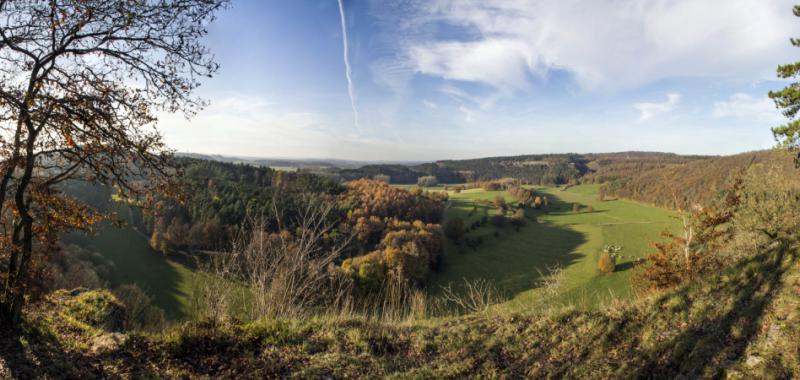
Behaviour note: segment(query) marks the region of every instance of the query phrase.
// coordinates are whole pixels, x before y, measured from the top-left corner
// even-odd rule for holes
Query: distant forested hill
[[[576,182],[603,182],[633,175],[646,170],[668,167],[706,158],[702,156],[682,156],[670,153],[646,152],[622,152],[617,153],[583,154],[552,154],[494,157],[460,160],[444,160],[431,163],[415,165],[370,165],[355,169],[345,169],[339,171],[340,176],[346,180],[365,178],[373,178],[379,175],[389,176],[392,183],[405,184],[415,183],[420,176],[435,176],[440,183],[455,183],[488,180],[510,177],[532,184],[555,185]]]
[[[587,166],[589,169],[581,180],[583,182],[601,183],[637,175],[644,172],[655,169],[660,169],[682,165],[687,163],[712,158],[708,156],[686,155],[679,155],[672,153],[648,152],[622,152],[616,153],[586,154],[582,156],[588,161]]]
[[[776,166],[784,179],[800,186],[800,174],[793,164],[793,155],[782,150],[771,150],[744,153],[730,156],[699,158],[687,158],[678,156],[672,164],[648,166],[642,163],[632,163],[629,167],[617,164],[615,169],[609,171],[610,175],[602,175],[603,170],[598,170],[592,177],[605,183],[602,189],[605,194],[620,197],[637,200],[662,206],[685,208],[693,204],[706,205],[722,191],[729,187],[734,176],[745,171],[751,166],[761,164]],[[684,162],[679,162],[684,158]]]
[[[396,164],[385,164],[367,165],[357,169],[343,169],[338,172],[342,179],[346,181],[361,179],[373,179],[379,176],[388,176],[391,183],[398,184],[412,184],[416,183],[419,177],[428,176],[435,176],[440,183],[462,183],[467,180],[463,175],[452,169],[441,165],[438,163],[429,163],[412,166],[408,166]]]

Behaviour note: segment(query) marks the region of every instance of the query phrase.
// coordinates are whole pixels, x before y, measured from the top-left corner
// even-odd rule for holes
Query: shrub
[[[586,211],[590,213],[594,212],[594,210],[593,206],[588,206]]]
[[[376,258],[375,260],[366,260],[359,265],[357,275],[357,277],[361,285],[367,289],[378,289],[385,278],[385,264]]]
[[[598,264],[598,268],[601,272],[606,273],[610,273],[614,271],[616,266],[615,259],[611,254],[607,253],[603,253],[600,257]]]
[[[125,327],[125,305],[116,297],[107,290],[88,290],[79,288],[71,291],[57,291],[54,295],[68,298],[65,303],[67,316],[68,315],[78,321],[93,327],[111,331],[122,331]]]
[[[438,184],[438,179],[434,176],[422,176],[417,179],[417,185],[421,187],[430,187],[437,186]]]
[[[128,284],[119,287],[113,291],[114,295],[125,305],[126,312],[124,321],[126,330],[149,331],[157,331],[162,329],[166,324],[165,314],[163,310],[153,305],[152,300],[148,295],[135,284]]]
[[[391,178],[389,175],[383,174],[377,174],[372,178],[376,181],[383,182],[388,184],[391,183]]]
[[[580,207],[579,204],[575,203],[572,206],[572,212],[574,213],[578,213],[580,211]]]
[[[502,186],[500,183],[492,181],[493,182],[486,182],[481,184],[481,186],[484,190],[489,191],[497,191],[502,190]]]
[[[516,226],[521,226],[525,224],[526,222],[524,209],[519,209],[514,212],[514,213],[511,218],[510,222]]]
[[[503,215],[495,215],[490,218],[490,223],[496,227],[502,227],[505,225],[506,221],[506,217]]]
[[[463,219],[456,217],[447,220],[444,227],[444,231],[445,235],[452,240],[457,242],[461,240],[465,233],[465,229]]]
[[[501,209],[505,209],[506,207],[506,203],[504,197],[500,196],[502,195],[498,195],[494,197],[493,204],[496,208]]]

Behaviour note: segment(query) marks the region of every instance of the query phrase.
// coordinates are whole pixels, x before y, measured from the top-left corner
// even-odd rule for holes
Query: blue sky
[[[800,59],[800,49],[792,48],[788,38],[800,35],[800,20],[791,14],[792,2],[780,0],[526,1],[411,0],[399,1],[344,0],[343,4],[353,96],[348,92],[340,9],[337,0],[234,0],[232,9],[221,12],[205,41],[221,65],[220,73],[202,85],[197,94],[212,103],[189,121],[179,115],[161,115],[159,126],[168,144],[179,151],[243,156],[337,158],[367,160],[426,160],[537,153],[643,150],[699,154],[728,154],[771,147],[774,143],[769,128],[783,121],[765,93],[786,85],[775,77],[776,65]]]

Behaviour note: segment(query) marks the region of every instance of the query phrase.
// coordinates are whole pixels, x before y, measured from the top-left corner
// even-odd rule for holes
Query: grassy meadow
[[[651,253],[650,242],[659,239],[662,230],[675,228],[678,222],[668,210],[624,200],[599,200],[597,196],[598,185],[581,185],[568,188],[536,187],[535,191],[548,197],[548,206],[538,210],[526,209],[527,224],[518,228],[508,224],[499,228],[489,224],[467,232],[466,237],[483,240],[475,249],[447,240],[443,264],[438,273],[433,276],[429,289],[435,293],[443,286],[452,283],[455,289],[464,279],[471,280],[484,279],[493,283],[509,297],[509,301],[500,306],[511,311],[520,311],[535,306],[545,295],[540,285],[553,268],[563,268],[555,301],[583,306],[592,307],[613,298],[626,298],[631,295],[630,278],[635,260]],[[481,201],[490,201],[500,194],[511,205],[515,199],[505,191],[486,191],[482,189],[471,189],[457,193],[450,191],[450,204],[446,212],[446,218],[461,217],[467,227],[485,215],[491,216],[499,212],[496,208]],[[597,269],[597,262],[605,244],[614,244],[622,247],[615,272],[604,274]],[[573,204],[580,205],[580,212],[572,212]]]
[[[83,241],[85,248],[98,253],[113,266],[110,282],[111,287],[134,283],[152,298],[155,305],[163,309],[168,319],[177,321],[189,315],[189,296],[195,274],[192,269],[150,248],[147,237],[129,223],[121,228],[105,223],[89,236],[75,236]],[[133,218],[129,207],[117,203],[115,207],[119,217],[130,222]]]
[[[489,280],[510,299],[500,307],[512,311],[522,311],[537,304],[544,295],[541,285],[553,267],[563,268],[556,301],[592,307],[614,297],[627,298],[631,293],[629,280],[635,259],[645,257],[650,251],[649,242],[658,238],[665,228],[674,228],[677,222],[667,210],[624,200],[598,200],[596,185],[581,185],[568,188],[536,187],[536,192],[547,196],[549,204],[540,210],[526,209],[527,224],[518,228],[508,224],[499,228],[489,224],[467,232],[466,237],[483,240],[478,247],[472,248],[446,240],[444,259],[440,270],[430,278],[428,289],[435,294],[450,283],[456,291],[464,280]],[[150,249],[146,236],[130,225],[120,228],[105,224],[86,240],[85,247],[100,254],[114,266],[111,287],[134,282],[153,298],[155,304],[165,310],[168,319],[180,320],[189,314],[189,295],[195,274],[191,267]],[[457,193],[451,191],[445,218],[461,217],[468,226],[484,217],[497,214],[498,210],[489,204],[498,194],[514,205],[514,198],[505,191],[486,191],[482,189],[471,189]],[[597,269],[597,261],[605,243],[622,246],[621,256],[615,272],[606,275]],[[122,218],[132,220],[129,207],[119,206],[117,211]],[[574,203],[580,204],[581,210],[573,214],[572,209]],[[432,191],[445,191],[442,186],[426,189]],[[416,186],[401,186],[408,189]]]

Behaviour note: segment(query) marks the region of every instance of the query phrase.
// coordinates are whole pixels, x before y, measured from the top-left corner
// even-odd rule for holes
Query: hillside
[[[695,203],[706,205],[722,191],[731,185],[735,176],[743,173],[752,166],[762,164],[776,166],[783,178],[796,186],[800,186],[800,182],[794,162],[794,155],[782,150],[771,150],[744,153],[735,155],[697,159],[680,163],[627,172],[623,175],[613,176],[605,176],[605,180],[610,180],[603,188],[605,193],[609,195],[636,200],[672,208],[680,207],[685,208]]]
[[[480,221],[485,214],[491,217],[500,214],[497,209],[486,203],[501,195],[510,205],[517,201],[508,191],[488,191],[481,189],[472,189],[450,194],[451,205],[446,212],[447,219],[459,218],[471,227],[465,238],[481,244],[456,244],[450,239],[445,246],[443,265],[434,277],[430,288],[434,291],[451,283],[457,286],[465,280],[488,280],[504,292],[509,299],[501,306],[512,310],[525,310],[547,298],[561,302],[591,307],[606,303],[611,299],[626,300],[631,298],[630,279],[636,260],[643,259],[651,252],[650,241],[660,241],[662,231],[675,229],[678,224],[670,211],[625,200],[599,201],[596,192],[599,185],[579,185],[568,188],[534,187],[536,194],[547,197],[549,205],[538,209],[530,208],[525,210],[527,222],[520,226],[508,224],[500,227],[489,225],[481,226]],[[601,273],[595,266],[605,245],[618,245],[622,255],[617,263],[618,269],[612,273]],[[543,289],[541,285],[554,269],[559,269],[559,289]],[[579,212],[572,212],[572,206],[578,204]]]
[[[300,170],[324,171],[328,169],[355,169],[368,165],[381,164],[390,165],[394,164],[415,165],[422,163],[417,161],[403,161],[399,162],[389,161],[364,161],[337,159],[313,158],[279,158],[257,157],[244,157],[213,154],[202,154],[198,153],[184,152],[176,155],[182,157],[221,162],[226,163],[244,164],[256,166],[269,167],[275,169]]]
[[[613,305],[593,312],[568,307],[510,315],[477,315],[428,323],[383,324],[356,319],[312,320],[265,320],[243,325],[186,324],[162,334],[128,334],[110,333],[120,328],[121,307],[107,291],[62,291],[49,295],[44,302],[29,310],[22,328],[0,342],[0,377],[99,377],[113,378],[256,377],[403,378],[526,377],[615,378],[622,377],[669,378],[673,377],[790,378],[800,374],[800,336],[796,327],[800,320],[800,272],[796,247],[771,246],[735,265],[724,272],[630,304]]]
[[[414,165],[387,165],[375,164],[353,169],[342,170],[338,172],[344,179],[373,178],[377,175],[388,175],[392,183],[403,184],[415,183],[418,177],[431,175],[437,177],[440,183],[457,183],[497,179],[509,177],[519,179],[531,184],[542,185],[556,185],[579,181],[590,182],[601,182],[629,176],[652,169],[669,167],[707,158],[706,156],[682,156],[671,153],[649,152],[620,152],[616,153],[569,154],[550,154],[507,156],[459,160],[442,160],[431,163]]]

